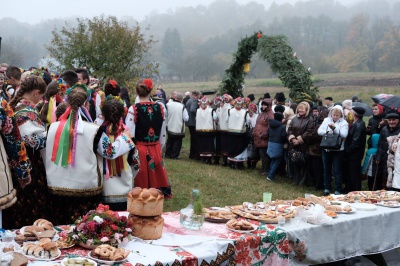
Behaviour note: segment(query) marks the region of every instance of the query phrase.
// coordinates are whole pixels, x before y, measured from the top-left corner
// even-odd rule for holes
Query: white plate
[[[54,242],[58,240],[60,238],[56,230],[53,230],[56,232],[52,239],[52,242]],[[23,236],[24,232],[24,231],[27,226],[22,227],[20,230],[20,232]]]
[[[100,264],[105,264],[110,265],[123,263],[123,262],[127,261],[127,258],[123,259],[124,260],[113,261],[103,260],[92,257],[91,254],[92,251],[88,253],[88,257],[92,260],[93,260],[99,263]]]
[[[252,224],[253,228],[252,230],[238,230],[230,228],[226,225],[225,226],[226,228],[231,231],[244,234],[246,233],[250,233],[256,230],[257,228],[257,226],[253,225]]]
[[[27,255],[23,254],[30,260],[39,261],[52,261],[60,257],[61,255],[61,251],[62,250],[58,249],[58,255],[55,257],[54,257],[47,259],[42,258],[29,255]]]
[[[381,201],[383,202],[379,202],[375,204],[378,205],[391,208],[398,208],[400,207],[400,203],[397,201]]]
[[[71,258],[74,259],[78,259],[76,258],[83,259],[84,259],[90,262],[94,263],[94,266],[97,266],[97,262],[91,259],[83,257],[79,257],[75,258]],[[68,259],[71,259],[69,258],[64,258],[61,262],[61,266],[66,266],[67,264]]]
[[[334,211],[338,214],[351,214],[356,212],[356,211],[353,207],[352,211],[349,212],[345,211]]]
[[[351,203],[350,205],[351,207],[357,209],[355,210],[360,210],[371,211],[376,209],[377,208],[374,204],[362,203]]]

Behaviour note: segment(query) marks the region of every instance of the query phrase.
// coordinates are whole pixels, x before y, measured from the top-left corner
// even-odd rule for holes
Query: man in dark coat
[[[190,149],[189,158],[192,159],[197,159],[198,157],[197,145],[196,132],[196,116],[197,110],[199,106],[198,100],[200,96],[200,92],[196,90],[191,93],[192,94],[191,98],[186,102],[186,106],[185,106],[189,116],[189,120],[186,122],[186,126],[188,126],[190,134]]]

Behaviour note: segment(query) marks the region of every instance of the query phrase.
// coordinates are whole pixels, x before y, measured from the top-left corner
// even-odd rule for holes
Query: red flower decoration
[[[151,79],[149,78],[143,80],[143,84],[147,87],[147,90],[151,90],[153,87],[153,83]]]
[[[153,128],[150,128],[148,132],[148,135],[152,137],[155,135],[155,132]]]
[[[262,34],[259,32],[258,31],[257,36],[258,39],[261,38]]]
[[[110,81],[109,79],[109,84],[115,89],[117,85],[117,82],[115,80],[111,79]]]

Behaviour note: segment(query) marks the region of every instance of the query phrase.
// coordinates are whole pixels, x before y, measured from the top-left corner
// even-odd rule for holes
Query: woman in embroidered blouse
[[[36,219],[42,218],[49,219],[48,211],[49,207],[46,178],[43,160],[39,152],[46,147],[46,129],[35,106],[40,101],[46,90],[46,82],[40,77],[32,75],[25,79],[16,95],[9,104],[14,109],[16,122],[20,131],[21,137],[25,144],[27,154],[32,166],[31,175],[31,183],[23,189],[18,190],[17,203],[6,211],[4,215],[11,224],[13,228],[19,228],[25,225],[33,224]]]
[[[124,129],[118,137],[113,141],[100,129],[98,125],[84,121],[84,114],[79,110],[88,98],[89,93],[85,85],[78,83],[72,87],[68,94],[68,101],[69,105],[67,109],[59,118],[59,122],[52,123],[49,129],[48,134],[46,156],[46,170],[49,189],[51,193],[52,210],[55,214],[51,221],[56,224],[65,223],[72,223],[80,216],[95,208],[101,201],[103,181],[103,157],[109,159],[114,159],[129,152],[134,147],[129,130]]]
[[[157,188],[161,190],[166,198],[172,197],[172,194],[161,150],[160,141],[160,137],[162,125],[164,119],[164,109],[160,104],[151,100],[150,95],[153,88],[153,84],[151,79],[145,79],[136,84],[136,91],[139,98],[139,102],[129,108],[127,117],[126,118],[126,124],[134,136],[136,147],[139,153],[140,165],[139,171],[135,179],[135,186],[146,188]]]

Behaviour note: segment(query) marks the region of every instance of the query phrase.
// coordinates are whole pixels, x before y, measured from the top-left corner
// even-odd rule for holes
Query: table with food
[[[163,194],[155,189],[134,188],[128,195],[127,212],[114,212],[106,205],[99,205],[96,209],[84,214],[72,225],[55,225],[44,219],[38,219],[32,224],[10,231],[1,231],[0,253],[2,265],[20,266],[27,265],[97,266],[97,264],[148,265],[310,265],[336,261],[357,256],[378,253],[400,247],[400,239],[397,235],[397,223],[400,219],[400,193],[385,191],[358,191],[343,195],[334,195],[319,197],[313,195],[307,198],[299,198],[292,200],[278,200],[266,202],[244,202],[240,205],[203,208],[201,226],[196,230],[182,222],[182,212],[163,212]]]

